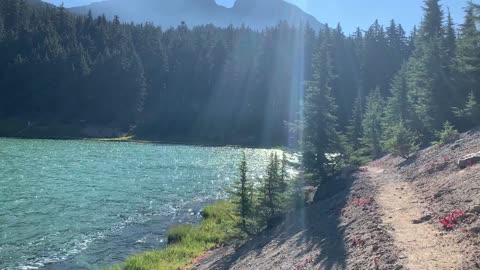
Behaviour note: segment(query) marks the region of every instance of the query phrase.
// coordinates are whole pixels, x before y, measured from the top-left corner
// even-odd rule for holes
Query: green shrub
[[[349,158],[349,162],[351,165],[358,166],[362,166],[372,161],[370,150],[367,148],[360,148],[352,153]]]
[[[172,227],[167,234],[169,243],[167,248],[160,250],[147,252],[131,257],[122,266],[116,266],[106,269],[113,270],[149,270],[153,269],[172,270],[176,270],[184,267],[192,262],[195,258],[200,256],[213,247],[220,245],[225,243],[233,238],[242,237],[241,232],[237,229],[235,220],[239,218],[233,213],[234,205],[230,202],[220,202],[206,207],[202,213],[204,218],[199,225],[181,225]]]
[[[390,129],[389,136],[386,140],[384,144],[386,149],[391,153],[398,156],[402,157],[406,159],[410,156],[410,154],[418,150],[420,148],[417,144],[417,138],[413,132],[408,129],[402,124],[398,124]]]
[[[444,145],[447,144],[451,143],[459,139],[459,133],[455,128],[454,130],[454,126],[449,123],[448,121],[444,123],[443,130],[437,133],[437,137],[438,141],[435,141],[434,144]]]
[[[172,244],[180,242],[189,234],[195,229],[192,225],[179,225],[173,227],[168,231],[167,235],[168,243]]]

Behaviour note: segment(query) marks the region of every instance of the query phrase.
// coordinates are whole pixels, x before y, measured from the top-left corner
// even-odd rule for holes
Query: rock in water
[[[470,154],[459,159],[458,162],[458,166],[463,169],[473,165],[480,162],[480,152],[474,154]]]

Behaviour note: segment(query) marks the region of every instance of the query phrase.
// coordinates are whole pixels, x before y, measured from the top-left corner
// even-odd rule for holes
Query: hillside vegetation
[[[390,155],[370,163],[353,174],[335,179],[336,189],[320,191],[324,197],[305,208],[297,210],[288,215],[280,226],[264,232],[241,244],[228,246],[211,252],[204,258],[194,265],[193,269],[211,270],[216,269],[300,269],[304,270],[335,269],[410,269],[415,270],[436,269],[480,269],[480,190],[480,164],[475,164],[465,169],[460,169],[456,160],[468,154],[480,152],[480,129],[460,135],[462,140],[460,144],[451,143],[443,146],[433,146],[418,152],[415,157],[406,162],[403,158]],[[455,212],[463,212],[455,222],[452,228],[447,228],[442,222],[448,215]],[[435,166],[435,171],[430,168],[432,163],[443,166]],[[321,185],[319,191],[326,187]]]

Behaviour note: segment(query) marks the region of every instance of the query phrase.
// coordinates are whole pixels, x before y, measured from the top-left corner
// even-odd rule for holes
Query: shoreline
[[[116,138],[89,138],[85,139],[73,138],[54,138],[46,139],[48,138],[36,139],[21,137],[22,138],[3,137],[0,138],[12,139],[13,144],[15,139],[24,140],[52,140],[51,143],[55,143],[54,140],[60,140],[83,141],[88,140],[86,141],[115,142],[122,142],[145,143],[150,143],[148,142],[138,142],[134,139],[128,137]],[[192,258],[198,258],[202,256],[209,251],[214,247],[222,247],[226,244],[230,243],[230,241],[218,241],[214,240],[213,245],[209,238],[208,242],[202,243],[202,253],[198,254]],[[220,204],[225,203],[229,203],[223,200],[221,201],[212,201],[206,202],[204,209]],[[205,222],[205,216],[202,215],[204,218],[199,219],[199,223],[192,227],[196,228],[201,227],[201,223]],[[223,222],[232,222],[231,217],[227,216],[228,217],[223,218]],[[189,260],[187,264],[197,262],[194,260]],[[166,251],[162,251],[166,249],[164,247],[157,252],[168,252]],[[212,244],[212,247],[208,249],[205,249],[206,243],[209,248]],[[233,226],[223,226],[226,228],[230,228]],[[23,142],[19,141],[15,143],[21,144]],[[142,252],[141,252],[136,256],[141,256]],[[214,236],[218,235],[217,233],[213,233]],[[103,145],[103,147],[108,147],[108,145]],[[124,262],[128,261],[126,257]],[[30,144],[30,142],[26,142],[26,144]],[[65,144],[69,144],[67,141]],[[264,149],[268,151],[270,149]],[[222,213],[224,211],[218,211]],[[185,224],[180,222],[179,224]],[[170,224],[173,226],[176,224]],[[200,232],[199,235],[203,235]],[[109,267],[106,264],[105,267]],[[232,239],[237,239],[236,237]],[[224,228],[220,229],[223,230]],[[95,147],[95,145],[92,146]]]
[[[105,269],[106,270],[121,270],[128,269],[147,270],[151,269],[174,270],[187,270],[193,268],[214,253],[222,249],[230,247],[236,243],[245,242],[252,239],[268,231],[268,223],[261,225],[252,234],[241,229],[239,221],[241,218],[238,213],[237,206],[234,197],[228,197],[223,200],[213,201],[208,204],[201,211],[201,221],[197,224],[189,224],[181,223],[170,227],[166,234],[167,238],[167,244],[164,248],[140,253],[132,256],[128,258],[123,262]],[[285,212],[281,212],[282,219],[287,216],[290,211],[296,208],[292,204],[292,208],[284,208]],[[257,204],[252,207],[258,207]],[[305,205],[306,201],[302,201]]]
[[[104,270],[143,269],[159,269],[168,270],[189,269],[194,265],[206,257],[208,253],[228,245],[235,241],[241,240],[244,236],[236,227],[236,216],[234,212],[234,206],[232,202],[227,199],[220,201],[212,202],[203,208],[201,221],[196,224],[186,224],[182,223],[170,227],[166,234],[167,238],[167,244],[164,248],[143,252],[126,258],[122,263],[104,268]]]
[[[283,146],[268,146],[264,145],[244,144],[246,145],[238,144],[230,144],[200,143],[184,141],[171,141],[167,140],[163,141],[159,140],[135,139],[135,137],[131,136],[112,138],[104,138],[82,137],[75,137],[63,136],[59,137],[51,136],[38,137],[28,136],[12,136],[0,135],[0,139],[34,140],[41,140],[64,141],[86,141],[107,142],[130,143],[146,144],[169,145],[183,145],[187,146],[210,147],[226,147],[237,148],[260,149],[280,149],[285,147]]]

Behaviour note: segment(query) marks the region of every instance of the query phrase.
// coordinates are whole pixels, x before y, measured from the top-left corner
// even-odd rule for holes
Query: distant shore
[[[192,146],[215,147],[225,147],[244,148],[265,149],[269,149],[280,148],[280,146],[273,146],[254,144],[249,144],[207,143],[188,141],[162,140],[158,140],[138,139],[133,136],[116,137],[108,138],[81,137],[71,136],[18,136],[0,135],[0,138],[12,139],[29,140],[63,140],[86,141],[109,142],[136,143],[151,144],[174,145],[188,145]]]

